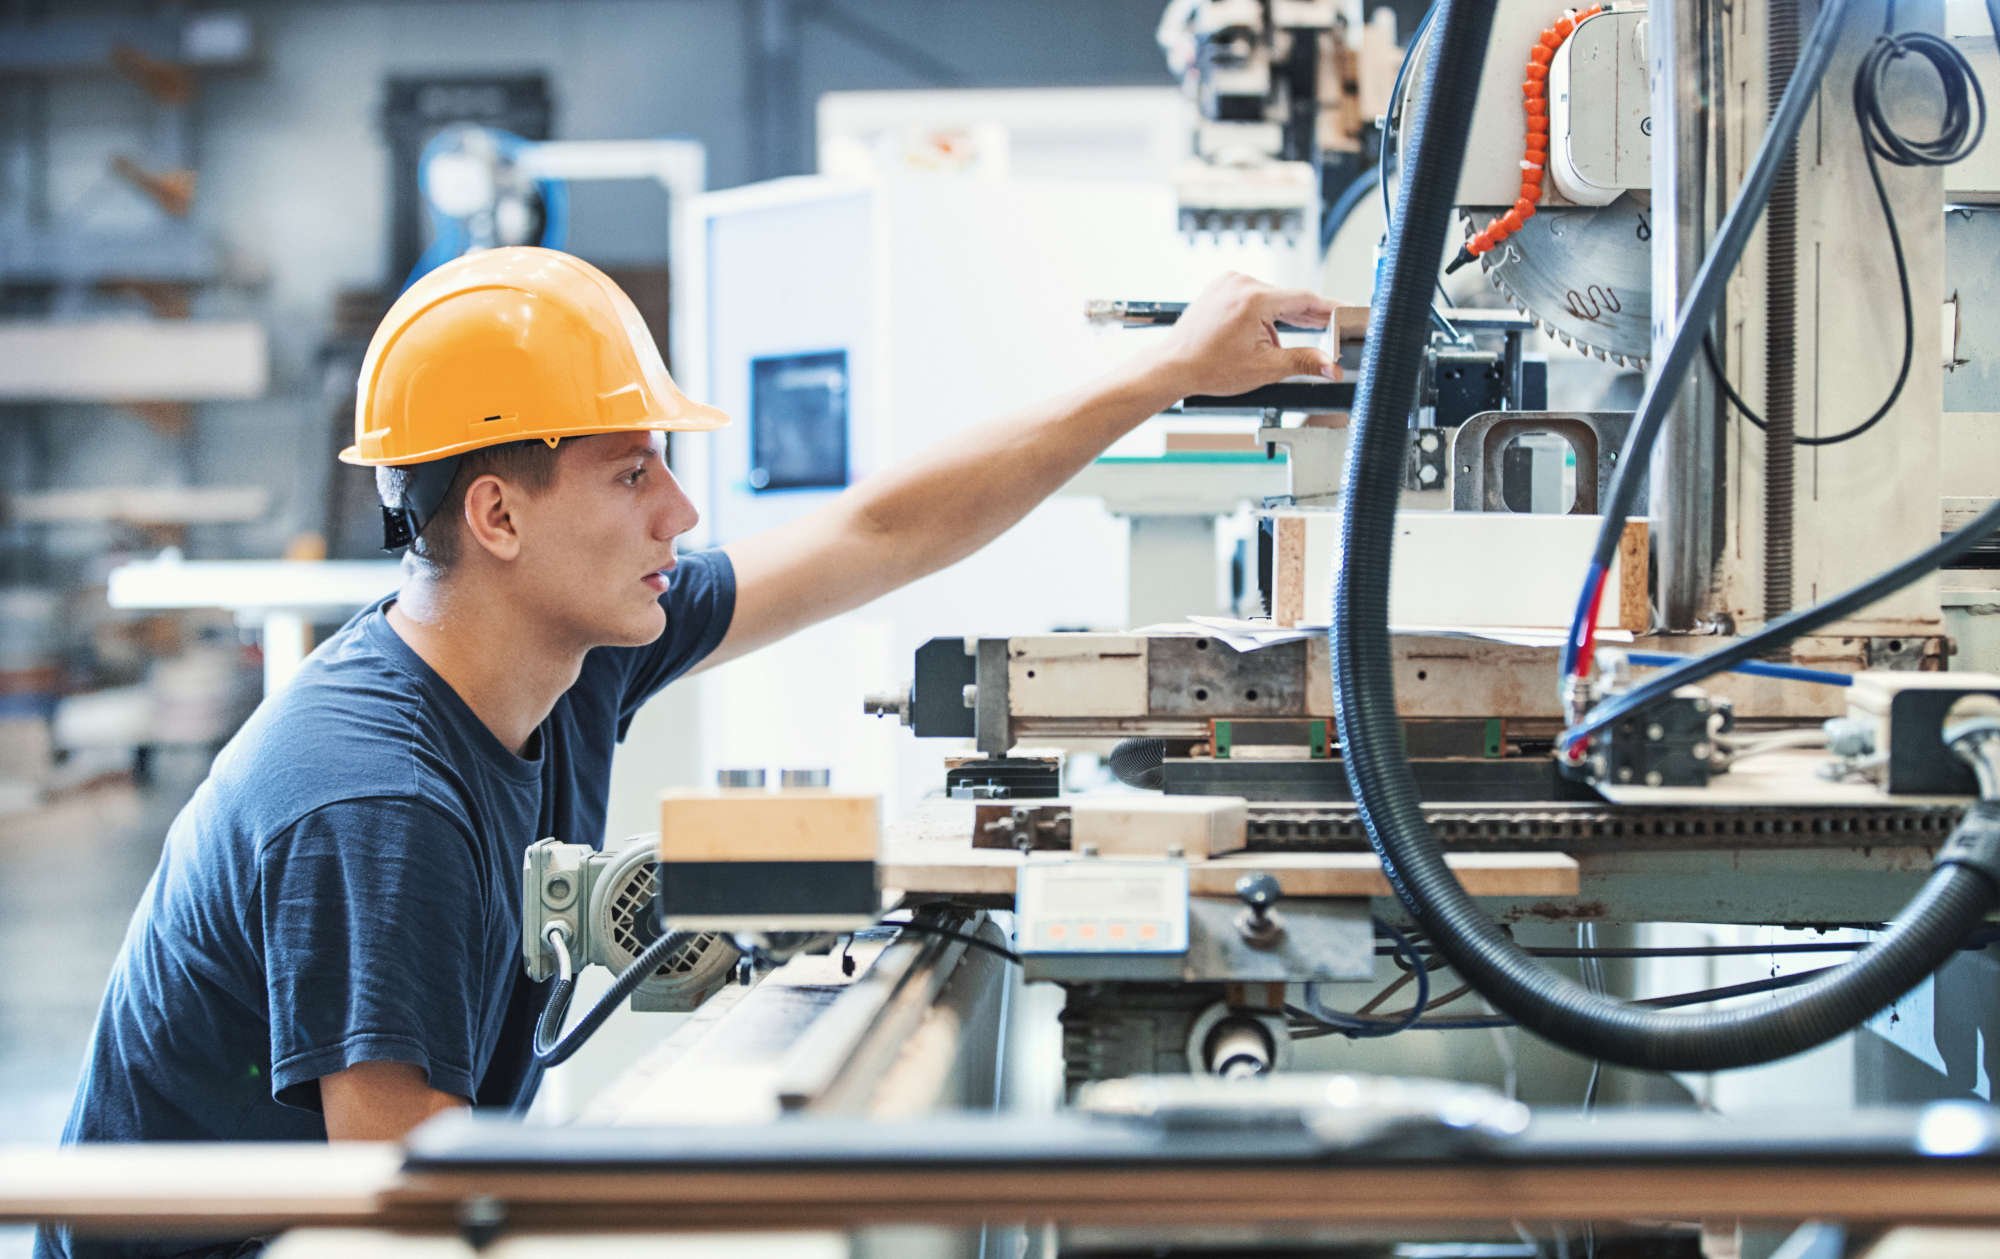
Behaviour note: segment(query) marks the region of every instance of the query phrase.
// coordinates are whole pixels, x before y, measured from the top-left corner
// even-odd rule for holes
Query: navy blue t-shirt
[[[525,1104],[540,1082],[531,1037],[547,988],[526,980],[521,954],[521,870],[525,847],[543,837],[601,846],[613,750],[642,702],[716,649],[734,612],[734,570],[720,550],[684,556],[660,601],[668,614],[665,634],[646,648],[597,648],[541,726],[526,758],[508,750],[387,622],[387,600],[365,609],[311,654],[287,689],[267,699],[226,747],[169,831],[160,863],[137,908],[111,975],[65,1133],[64,1142],[324,1140],[317,1080],[366,1060],[411,1063],[425,1070],[431,1087],[493,1108]],[[37,1254],[65,1255],[65,1238],[51,1232],[39,1238]],[[77,1254],[135,1252],[76,1242]],[[136,1253],[179,1253],[185,1241]]]

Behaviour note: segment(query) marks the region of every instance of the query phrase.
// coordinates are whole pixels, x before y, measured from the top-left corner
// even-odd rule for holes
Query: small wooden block
[[[1371,307],[1342,305],[1335,308],[1333,319],[1334,333],[1338,344],[1360,343],[1364,341],[1371,314]]]
[[[1617,553],[1616,572],[1618,583],[1614,590],[1617,612],[1615,626],[1638,633],[1647,633],[1652,627],[1649,574],[1649,528],[1646,520],[1629,520],[1625,525]]]
[[[1165,796],[1156,798],[1116,797],[1079,800],[1070,805],[1072,850],[1093,846],[1103,855],[1165,855],[1176,848],[1191,861],[1240,850],[1247,846],[1247,801],[1236,797]]]
[[[1296,627],[1305,620],[1306,563],[1308,559],[1307,520],[1297,515],[1280,515],[1274,521],[1274,552],[1272,614],[1274,624],[1284,627]]]
[[[772,791],[670,789],[661,795],[659,856],[663,862],[874,861],[879,843],[879,802],[876,796],[843,794],[817,790]]]

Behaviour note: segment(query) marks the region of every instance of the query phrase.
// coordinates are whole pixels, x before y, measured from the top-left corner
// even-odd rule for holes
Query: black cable
[[[1631,946],[1602,946],[1592,949],[1560,947],[1527,947],[1523,950],[1533,956],[1548,958],[1599,958],[1617,960],[1644,960],[1670,958],[1700,958],[1859,951],[1867,947],[1866,941],[1779,942],[1763,945]],[[1960,946],[1961,950],[1972,951],[1982,950],[2000,941],[2000,927],[1974,932]],[[1377,956],[1395,954],[1394,946],[1377,946]],[[1879,923],[1856,928],[1880,932],[1885,928]]]
[[[1672,1009],[1787,989],[1841,968],[1830,966],[1807,971],[1705,989],[1636,1000],[1632,1004],[1659,1009]],[[1469,1030],[1504,1029],[1519,1026],[1517,1021],[1503,1014],[1459,1019],[1425,1019],[1413,1022],[1407,1030]],[[1319,1021],[1309,1011],[1287,1006],[1287,1012],[1308,1028],[1300,1039],[1309,1039],[1319,1035],[1341,1034],[1356,1035],[1343,1025]],[[1373,1017],[1385,1024],[1391,1023],[1407,1011],[1393,1016],[1343,1016],[1348,1019]],[[1357,1033],[1378,1036],[1390,1034],[1385,1030]]]
[[[911,921],[898,920],[882,922],[880,927],[914,932],[958,941],[1001,958],[1016,965],[1023,965],[1023,960],[1020,954],[972,934],[933,924]],[[856,933],[858,937],[867,938],[863,933]]]
[[[1969,552],[2000,526],[2000,502],[1996,502],[1958,531],[1893,568],[1819,604],[1791,613],[1728,645],[1661,673],[1591,710],[1585,717],[1559,737],[1559,746],[1567,748],[1580,739],[1672,693],[1677,688],[1702,680],[1849,616]]]
[[[1415,979],[1417,990],[1411,1007],[1392,1016],[1362,1015],[1328,1010],[1319,1003],[1316,982],[1303,985],[1305,1008],[1286,1006],[1287,1013],[1318,1027],[1324,1027],[1353,1038],[1375,1038],[1393,1035],[1417,1026],[1430,1002],[1429,965],[1407,935],[1391,924],[1378,919],[1374,923],[1376,931],[1389,937],[1401,958],[1406,959],[1408,971]]]
[[[655,939],[612,983],[566,1036],[557,1039],[574,993],[575,976],[560,978],[552,989],[536,1028],[533,1047],[536,1062],[545,1068],[557,1066],[571,1057],[633,991],[662,964],[671,952],[692,942],[698,932],[668,932]]]
[[[1943,166],[1962,160],[1978,146],[1986,129],[1987,117],[1984,92],[1970,64],[1952,44],[1929,33],[1911,32],[1879,37],[1859,64],[1850,92],[1865,159],[1883,219],[1897,273],[1902,309],[1904,345],[1898,374],[1883,402],[1864,420],[1844,432],[1826,436],[1794,436],[1796,446],[1822,448],[1849,441],[1869,431],[1889,413],[1904,390],[1913,363],[1914,329],[1912,289],[1898,224],[1878,166],[1878,157],[1900,167]],[[1935,137],[1915,140],[1897,130],[1884,105],[1884,84],[1890,66],[1911,55],[1928,61],[1937,75],[1944,102],[1944,112]],[[1712,335],[1704,330],[1702,348],[1709,367],[1727,400],[1756,428],[1767,429],[1769,424],[1741,397],[1723,371]]]

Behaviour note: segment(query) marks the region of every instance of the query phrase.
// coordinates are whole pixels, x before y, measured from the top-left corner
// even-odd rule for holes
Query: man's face
[[[648,644],[658,638],[667,623],[659,601],[675,563],[674,539],[694,527],[700,516],[665,464],[663,434],[619,433],[568,439],[563,444],[553,485],[533,496],[522,512],[522,545],[517,572],[524,597],[532,599],[547,618],[587,646]]]

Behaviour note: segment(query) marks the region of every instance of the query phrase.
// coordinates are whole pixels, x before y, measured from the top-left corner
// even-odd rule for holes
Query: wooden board
[[[1397,514],[1389,613],[1392,625],[1467,628],[1561,629],[1567,627],[1600,523],[1600,517],[1496,512],[1405,512]],[[1328,512],[1273,512],[1275,536],[1272,602],[1274,622],[1287,626],[1327,624],[1331,606],[1331,576],[1339,550],[1338,515]],[[1599,615],[1598,625],[1641,632],[1650,628],[1646,521],[1627,521]]]
[[[1259,872],[1273,874],[1286,897],[1386,897],[1394,895],[1377,859],[1369,853],[1237,853],[1190,865],[1190,891],[1199,896],[1233,896],[1236,882],[1245,874]],[[1022,855],[1008,850],[972,849],[967,841],[903,842],[888,845],[880,874],[881,885],[906,893],[976,896],[1012,896]],[[1558,853],[1449,854],[1447,861],[1471,895],[1498,897],[1572,897],[1580,891],[1577,861]]]
[[[0,1147],[0,1223],[56,1218],[93,1221],[103,1231],[123,1226],[151,1234],[245,1235],[301,1224],[362,1224],[382,1221],[379,1198],[396,1177],[403,1155],[396,1144],[354,1142],[330,1146],[324,1143],[93,1145],[62,1147]]]
[[[670,862],[870,861],[877,853],[879,798],[817,790],[768,791],[759,789],[739,790],[669,789],[660,795],[660,860]]]
[[[605,1172],[561,1175],[538,1170],[413,1175],[399,1172],[400,1151],[389,1145],[258,1145],[19,1147],[0,1153],[0,1223],[60,1218],[105,1232],[122,1229],[155,1235],[230,1234],[299,1226],[399,1228],[454,1234],[461,1203],[482,1196],[506,1201],[511,1234],[553,1227],[574,1234],[637,1227],[671,1230],[850,1227],[894,1221],[973,1224],[993,1218],[1134,1224],[1535,1220],[1734,1217],[1756,1220],[1928,1221],[1992,1227],[2000,1222],[1991,1168],[1944,1163],[1918,1168],[1795,1164],[1750,1176],[1740,1167],[1669,1164],[1649,1168],[1505,1167],[1437,1163],[1396,1167],[1201,1169],[800,1171],[776,1174],[755,1170]],[[1878,1252],[1886,1259],[1935,1252],[1900,1245]],[[1947,1232],[1953,1243],[1973,1241],[1961,1228]]]

